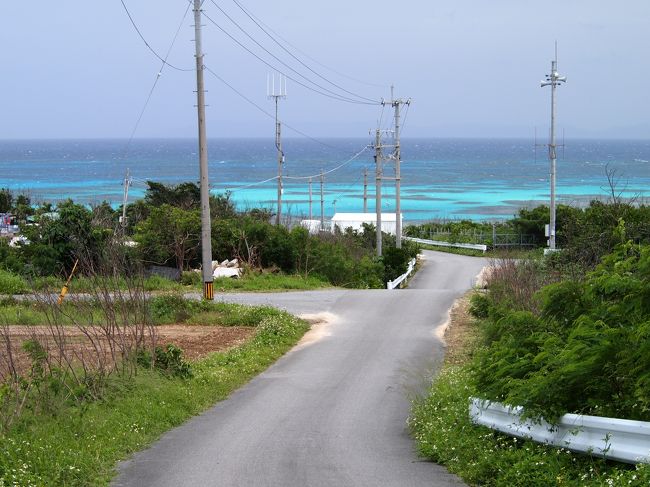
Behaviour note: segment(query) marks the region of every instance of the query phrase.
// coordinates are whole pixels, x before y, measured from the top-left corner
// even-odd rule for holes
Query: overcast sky
[[[540,134],[549,130],[550,88],[541,88],[539,82],[550,69],[556,39],[559,46],[559,71],[569,79],[558,91],[558,122],[569,137],[650,138],[650,0],[401,0],[367,0],[289,1],[237,0],[268,26],[321,65],[290,47],[311,69],[348,91],[374,100],[390,96],[389,84],[396,85],[396,96],[413,98],[403,135],[414,137],[531,137],[536,126]],[[38,0],[30,1],[0,1],[0,138],[56,138],[129,137],[161,65],[137,35],[119,0]],[[288,97],[280,104],[281,120],[312,136],[365,137],[381,116],[381,107],[346,103],[318,95],[288,80]],[[165,67],[135,137],[195,137],[195,74]],[[243,50],[205,19],[204,36],[205,64],[270,113],[274,107],[266,96],[266,78],[272,70]],[[208,133],[210,137],[274,136],[273,121],[246,102],[210,74],[206,73]],[[155,51],[165,56],[188,5],[185,0],[124,0],[140,30]],[[214,0],[257,41],[309,79],[340,94],[350,96],[297,63],[252,22],[232,0]],[[167,61],[181,68],[194,67],[193,20],[189,11]],[[280,64],[261,50],[222,14],[210,0],[204,1],[205,13],[271,64]],[[305,81],[283,67],[293,77]]]

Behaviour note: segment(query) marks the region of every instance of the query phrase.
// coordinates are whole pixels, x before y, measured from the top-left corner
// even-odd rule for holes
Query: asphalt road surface
[[[334,290],[288,293],[226,295],[219,298],[229,301],[273,305],[297,314],[320,314],[328,323],[314,326],[299,345],[259,376],[205,413],[170,431],[148,449],[119,464],[114,486],[266,486],[281,487],[330,486],[454,486],[464,485],[442,467],[418,458],[406,426],[411,398],[424,390],[442,360],[444,349],[436,330],[448,320],[448,311],[456,298],[473,285],[475,278],[486,262],[482,259],[425,251],[423,267],[403,290]]]

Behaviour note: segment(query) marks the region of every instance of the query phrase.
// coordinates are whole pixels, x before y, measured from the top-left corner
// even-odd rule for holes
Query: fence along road
[[[486,263],[484,259],[425,251],[423,266],[404,290],[336,290],[267,294],[235,294],[223,296],[226,301],[255,304],[271,304],[297,314],[327,312],[330,323],[315,328],[311,343],[300,345],[227,399],[165,435],[151,447],[119,465],[116,486],[352,486],[455,486],[463,484],[440,466],[418,459],[405,424],[412,396],[423,391],[443,358],[443,346],[433,331],[446,321],[453,301],[473,284],[475,277]]]

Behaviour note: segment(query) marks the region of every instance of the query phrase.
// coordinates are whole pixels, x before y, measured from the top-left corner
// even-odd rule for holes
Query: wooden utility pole
[[[201,223],[202,274],[204,284],[203,291],[203,299],[214,300],[211,239],[211,228],[209,198],[208,160],[205,115],[204,67],[201,38],[201,0],[194,0],[195,43],[196,55],[197,95],[198,129],[199,145],[200,179]]]

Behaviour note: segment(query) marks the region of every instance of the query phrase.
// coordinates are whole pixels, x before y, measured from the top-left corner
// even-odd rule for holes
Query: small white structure
[[[361,231],[363,223],[371,224],[376,226],[376,213],[336,213],[332,218],[332,234],[337,226],[342,231],[348,228],[352,228],[354,230]],[[396,233],[396,213],[381,213],[381,228],[383,232],[395,235]],[[403,213],[400,217],[403,223]]]
[[[301,220],[300,225],[302,227],[306,229],[307,229],[308,233],[313,235],[319,233],[321,229],[321,221],[312,219],[313,220],[306,219],[305,220]]]

